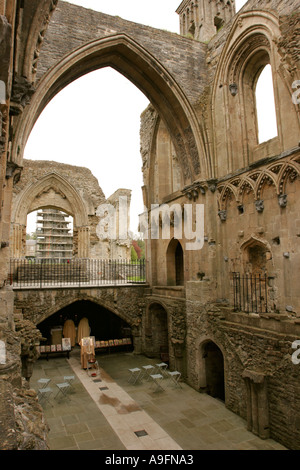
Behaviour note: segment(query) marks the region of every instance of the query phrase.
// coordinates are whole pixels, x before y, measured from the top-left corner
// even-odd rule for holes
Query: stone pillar
[[[266,439],[270,437],[269,428],[269,416],[267,390],[267,381],[265,375],[262,373],[247,369],[242,374],[245,381],[247,392],[247,429],[262,439]]]
[[[132,325],[132,333],[133,339],[134,353],[137,354],[142,354],[143,351],[142,340],[141,324],[140,323],[138,324]]]
[[[12,242],[11,253],[11,257],[14,258],[21,258],[25,256],[26,252],[26,226],[17,224],[13,225],[12,233],[12,237],[11,244]]]
[[[82,227],[78,227],[77,229],[78,233],[78,258],[89,258],[90,235],[90,228],[86,226]]]
[[[184,350],[185,344],[184,346],[184,341],[179,339],[171,338],[171,342],[173,349],[174,364],[173,367],[180,372],[181,372],[182,376],[185,376],[185,367],[184,354]]]

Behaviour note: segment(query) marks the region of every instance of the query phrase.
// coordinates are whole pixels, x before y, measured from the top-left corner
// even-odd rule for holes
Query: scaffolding
[[[73,250],[73,236],[70,232],[70,221],[67,220],[68,215],[56,209],[43,209],[37,212],[37,228],[36,232],[37,238],[37,258],[44,259],[54,259],[67,260],[72,258]]]

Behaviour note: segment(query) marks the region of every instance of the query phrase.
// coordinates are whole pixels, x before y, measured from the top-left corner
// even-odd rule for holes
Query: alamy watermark
[[[173,228],[173,238],[180,240],[186,239],[185,250],[201,250],[204,244],[204,204],[183,204],[172,204],[171,206],[167,204],[152,204],[150,211],[145,210],[145,212],[139,216],[140,227],[139,231],[143,234],[143,239],[151,239],[155,240],[160,239],[169,240],[171,237],[171,225]],[[128,205],[127,196],[120,196],[117,208],[111,204],[103,204],[98,207],[96,214],[100,219],[96,229],[96,233],[100,240],[125,240],[129,238],[128,221]]]
[[[0,104],[5,104],[6,102],[6,86],[4,82],[5,81],[0,80]]]
[[[292,102],[295,104],[300,104],[300,80],[295,80],[292,84],[292,88],[297,90],[292,93]]]
[[[297,350],[292,354],[292,360],[293,364],[297,365],[300,364],[300,340],[295,340],[292,344],[292,348]]]
[[[0,340],[0,365],[5,365],[6,363],[6,346],[4,342],[5,341]]]

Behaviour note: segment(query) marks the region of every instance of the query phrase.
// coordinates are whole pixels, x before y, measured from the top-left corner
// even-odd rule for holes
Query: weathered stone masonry
[[[262,438],[272,437],[292,449],[299,449],[300,435],[299,400],[300,365],[291,363],[292,342],[300,337],[300,301],[298,284],[300,268],[299,157],[300,125],[299,104],[292,102],[293,82],[299,79],[299,0],[251,0],[235,15],[233,3],[221,5],[213,0],[207,10],[203,9],[204,1],[183,0],[178,8],[183,36],[147,27],[55,0],[33,0],[21,7],[14,0],[0,3],[0,53],[1,77],[7,88],[6,104],[1,104],[1,195],[2,207],[0,224],[1,242],[0,282],[1,324],[0,338],[5,340],[9,354],[9,364],[1,368],[1,390],[8,398],[14,394],[6,413],[7,431],[18,424],[16,393],[22,394],[29,386],[21,388],[22,366],[20,356],[27,351],[19,336],[32,324],[32,338],[37,333],[33,325],[62,306],[84,298],[105,306],[126,320],[133,327],[136,351],[150,355],[159,354],[160,344],[168,350],[171,367],[180,369],[188,383],[200,392],[208,391],[211,377],[224,371],[224,399],[226,406],[246,419],[249,429]],[[151,104],[141,117],[141,149],[144,181],[143,194],[145,206],[149,212],[152,204],[191,204],[195,212],[197,204],[205,204],[204,246],[200,251],[186,250],[186,238],[174,239],[174,217],[171,226],[170,240],[147,240],[147,288],[52,291],[14,292],[6,285],[9,255],[9,240],[13,184],[18,189],[26,141],[36,120],[50,99],[67,84],[84,74],[105,66],[111,66],[128,78],[149,98]],[[262,144],[258,142],[254,87],[265,64],[271,64],[277,124],[277,136]],[[241,275],[258,273],[267,275],[266,293],[268,302],[265,311],[248,312],[234,303],[233,271]],[[24,430],[4,442],[6,448],[47,448],[41,415],[41,430],[27,442]],[[222,357],[214,368],[209,360],[211,350],[214,359]],[[14,306],[16,310],[16,323],[13,317]]]

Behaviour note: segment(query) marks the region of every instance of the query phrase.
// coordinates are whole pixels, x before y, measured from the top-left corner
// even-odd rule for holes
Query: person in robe
[[[81,355],[81,365],[83,369],[87,369],[87,364],[89,360],[95,359],[95,351],[93,339],[90,337],[84,337],[80,339]]]
[[[78,325],[77,336],[77,341],[79,345],[81,340],[81,339],[85,337],[89,337],[90,335],[90,328],[88,320],[86,317],[83,317],[80,321]]]
[[[75,325],[73,321],[74,320],[69,319],[65,321],[63,329],[63,334],[64,338],[70,338],[71,342],[71,347],[74,347],[75,345],[76,333]]]

